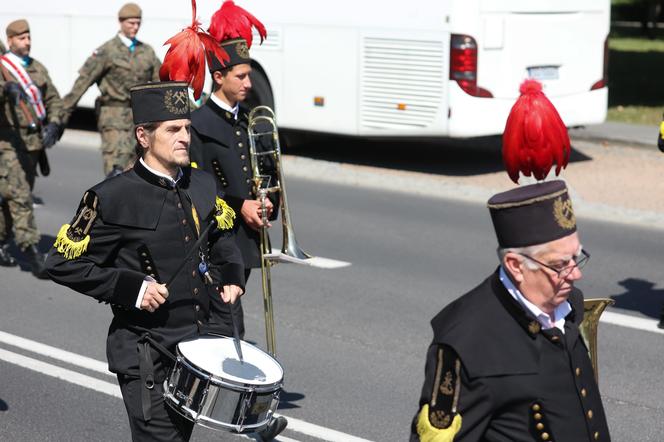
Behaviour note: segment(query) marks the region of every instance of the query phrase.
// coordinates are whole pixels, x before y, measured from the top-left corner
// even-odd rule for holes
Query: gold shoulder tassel
[[[63,255],[65,259],[70,260],[80,257],[83,253],[87,251],[88,245],[90,241],[90,236],[85,234],[85,237],[78,241],[74,241],[68,237],[67,233],[70,226],[69,224],[64,224],[59,230],[54,246],[59,253]]]
[[[234,220],[236,216],[235,212],[224,200],[217,196],[215,205],[216,209],[215,217],[218,225],[218,229],[223,230],[228,230],[232,228],[234,224]]]

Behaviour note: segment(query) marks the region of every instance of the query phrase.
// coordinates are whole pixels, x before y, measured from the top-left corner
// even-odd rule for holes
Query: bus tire
[[[245,105],[250,109],[257,106],[262,105],[268,106],[274,110],[274,99],[272,90],[268,80],[262,70],[255,66],[250,75],[252,87],[245,100]]]

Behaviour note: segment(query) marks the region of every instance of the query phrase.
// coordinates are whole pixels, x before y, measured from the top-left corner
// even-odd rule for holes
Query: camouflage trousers
[[[136,159],[135,148],[136,143],[134,133],[131,109],[123,107],[102,106],[99,113],[98,126],[102,141],[101,149],[104,171],[106,175],[116,166],[123,169],[132,165]]]
[[[33,203],[29,185],[24,171],[10,142],[6,140],[0,140],[0,195],[2,199],[0,221],[0,242],[4,242],[9,238],[10,230],[13,230],[16,244],[23,250],[32,245],[37,245],[41,237],[36,225],[33,209]]]

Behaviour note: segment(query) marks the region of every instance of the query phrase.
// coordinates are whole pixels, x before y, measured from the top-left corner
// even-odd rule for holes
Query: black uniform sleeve
[[[472,442],[484,440],[484,435],[491,416],[491,396],[487,387],[481,380],[470,380],[456,352],[448,346],[434,343],[428,348],[425,370],[425,378],[419,403],[418,411],[411,424],[411,442],[417,442],[433,438],[458,442]]]
[[[210,245],[210,252],[211,274],[214,280],[222,285],[236,285],[245,288],[244,267],[244,262],[240,250],[236,244],[235,233],[237,229],[237,218],[239,215],[224,201],[222,192],[217,190],[215,209],[212,216],[217,217],[217,224],[214,230],[209,233]],[[228,222],[232,219],[232,224]]]
[[[89,190],[84,196],[72,223],[63,225],[59,232],[55,243],[49,252],[46,263],[50,278],[57,283],[94,298],[100,301],[133,308],[145,277],[142,273],[131,270],[114,267],[114,259],[122,242],[120,230],[117,226],[106,224],[98,211],[96,195]]]

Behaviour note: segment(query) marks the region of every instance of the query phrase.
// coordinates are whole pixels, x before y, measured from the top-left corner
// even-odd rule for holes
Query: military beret
[[[168,82],[158,82],[143,84],[135,86],[130,89],[132,111],[134,124],[136,125],[153,122],[158,122],[190,118],[190,113],[188,89],[188,82],[166,81]]]
[[[142,10],[137,4],[133,3],[128,3],[123,5],[119,11],[118,16],[119,20],[122,20],[132,18],[142,18]]]
[[[19,19],[12,22],[7,26],[6,30],[6,34],[7,38],[8,38],[20,35],[30,31],[29,26],[27,20],[23,19]]]
[[[217,71],[227,68],[230,68],[236,65],[243,64],[248,64],[251,62],[248,45],[245,39],[239,38],[235,38],[221,42],[221,47],[229,56],[230,60],[222,64],[216,57],[212,56],[212,62],[209,67],[211,73]]]
[[[488,202],[488,206],[500,248],[525,247],[542,244],[559,239],[576,232],[576,219],[565,181],[557,180],[522,186],[492,196]]]

